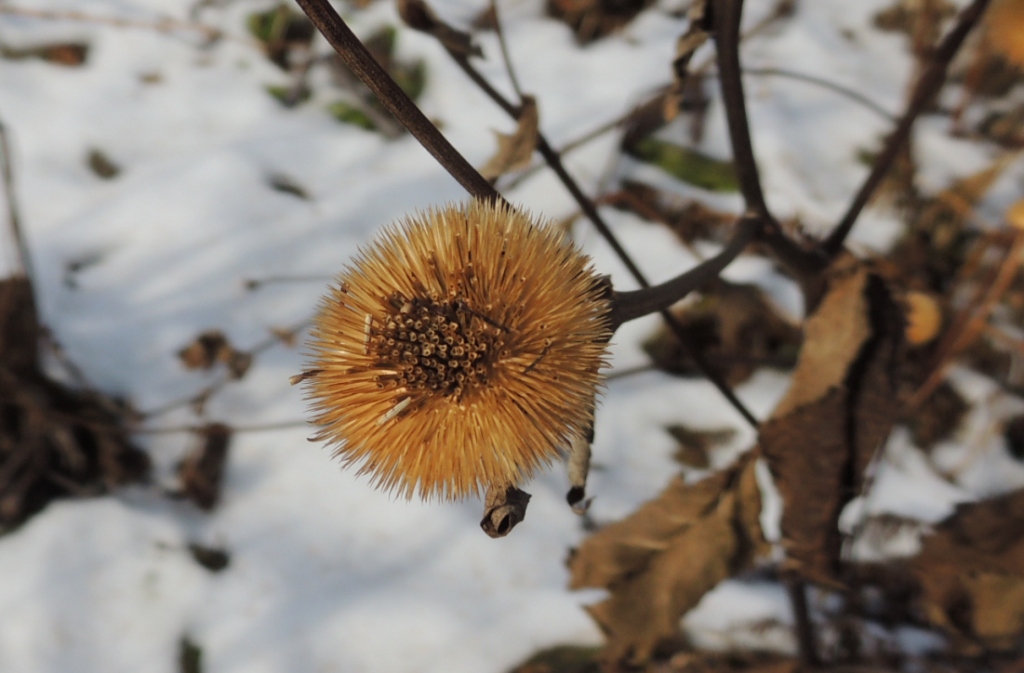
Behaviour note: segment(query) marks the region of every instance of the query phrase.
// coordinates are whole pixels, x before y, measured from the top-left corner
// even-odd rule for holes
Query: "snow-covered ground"
[[[323,71],[313,73],[314,98],[294,109],[283,108],[265,89],[291,81],[251,43],[245,16],[274,5],[263,0],[24,0],[15,6],[145,22],[167,17],[215,26],[231,37],[206,47],[198,33],[0,14],[0,43],[12,48],[77,39],[91,46],[85,66],[65,67],[34,59],[0,61],[0,118],[10,135],[20,203],[43,317],[91,383],[148,411],[189,396],[217,377],[183,369],[175,353],[203,330],[220,329],[243,350],[309,318],[328,280],[380,226],[413,209],[465,197],[458,185],[409,137],[392,140],[333,120],[326,108],[336,98]],[[260,355],[249,374],[210,399],[205,417],[236,426],[220,505],[209,515],[163,494],[175,487],[175,466],[195,439],[185,432],[136,436],[155,462],[155,485],[127,488],[100,499],[57,502],[0,541],[0,672],[175,672],[183,637],[200,647],[205,672],[499,673],[539,648],[559,643],[599,644],[600,633],[581,608],[598,594],[568,592],[564,558],[586,533],[564,501],[568,478],[556,468],[525,486],[533,495],[526,520],[507,538],[492,541],[478,529],[481,505],[397,501],[339,467],[301,424],[246,433],[245,427],[304,419],[302,392],[287,381],[303,367],[300,349],[277,345]],[[664,1],[613,37],[580,49],[565,26],[545,17],[540,0],[501,0],[506,33],[520,82],[539,100],[541,127],[556,147],[619,116],[668,79],[675,41],[687,24],[669,12],[684,3]],[[770,206],[780,218],[800,216],[812,233],[828,230],[865,174],[856,151],[873,148],[889,122],[831,91],[789,80],[751,76],[747,82],[754,137]],[[624,516],[658,492],[677,471],[667,424],[737,428],[735,439],[711,458],[718,467],[752,445],[754,434],[707,383],[647,373],[610,382],[599,410],[590,493],[598,522]],[[822,76],[864,92],[893,113],[900,111],[911,66],[903,36],[876,32],[870,18],[884,2],[799,2],[796,16],[751,39],[744,49],[746,63]],[[427,86],[420,104],[472,163],[482,165],[494,149],[493,130],[509,132],[514,125],[463,76],[430,37],[399,28],[397,53],[427,62]],[[901,435],[877,485],[892,492],[862,506],[935,521],[957,502],[988,492],[995,477],[982,475],[958,488],[937,481],[921,454]],[[720,642],[731,620],[790,619],[780,590],[731,582],[715,592],[685,622],[701,642]],[[669,232],[610,209],[605,214],[652,280],[668,279],[695,261]],[[569,169],[588,187],[627,171],[691,196],[698,192],[618,156],[612,133],[566,156]],[[926,189],[986,165],[984,149],[946,138],[943,124],[922,125]],[[574,203],[552,175],[541,171],[507,196],[556,220],[574,212]],[[728,268],[727,278],[759,283],[795,316],[802,311],[797,291],[763,260],[748,258]],[[763,370],[738,391],[756,414],[765,417],[788,385],[785,375]],[[900,230],[894,215],[868,210],[852,239],[858,250],[883,249]],[[627,325],[614,338],[613,365],[626,368],[646,362],[638,344],[658,322],[650,317]],[[620,289],[636,286],[603,241],[581,220],[575,237]],[[379,0],[367,9],[345,11],[357,34],[398,22],[393,3]],[[1000,179],[983,211],[993,221],[1021,189],[1020,165]],[[479,68],[505,92],[509,87],[494,33],[486,33]],[[720,104],[712,102],[704,150],[721,158],[730,155]],[[450,23],[465,25],[488,4],[480,0],[451,0],[434,6]],[[215,574],[194,561],[189,544],[221,548],[230,553],[230,566]],[[202,423],[186,405],[148,420],[150,430]],[[123,169],[115,179],[102,180],[87,167],[86,156],[98,148]],[[280,283],[249,291],[245,281],[274,276],[320,276],[322,281]],[[282,176],[304,188],[308,200],[270,188],[270,181]],[[1003,466],[1000,487],[1024,483],[1020,466]],[[746,19],[754,24],[774,3],[751,0]],[[772,631],[768,645],[791,648],[789,634]],[[739,197],[718,195],[713,203],[738,212]],[[906,501],[919,485],[929,495]]]

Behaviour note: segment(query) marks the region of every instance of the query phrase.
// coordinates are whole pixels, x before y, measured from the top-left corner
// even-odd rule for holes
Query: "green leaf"
[[[292,95],[293,87],[289,86],[269,85],[264,88],[268,93],[280,103],[288,107],[294,107],[304,102],[310,98],[311,93],[308,89],[304,88],[300,91],[297,99],[293,101],[288,99]]]
[[[377,131],[376,126],[369,116],[362,110],[357,107],[343,101],[332,103],[328,108],[329,113],[340,122],[354,125],[369,131]]]
[[[655,165],[679,180],[714,192],[737,192],[739,188],[735,169],[731,161],[723,161],[708,156],[698,151],[651,138],[646,138],[627,147],[627,152],[638,160]]]

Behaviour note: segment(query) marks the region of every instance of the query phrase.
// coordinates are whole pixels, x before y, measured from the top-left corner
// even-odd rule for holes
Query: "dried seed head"
[[[606,290],[586,258],[556,230],[506,206],[477,201],[419,213],[390,228],[360,254],[323,301],[312,331],[309,369],[317,372],[305,381],[320,430],[316,437],[333,445],[345,465],[356,464],[382,488],[410,497],[457,499],[516,484],[558,456],[591,424],[593,403],[610,333]]]

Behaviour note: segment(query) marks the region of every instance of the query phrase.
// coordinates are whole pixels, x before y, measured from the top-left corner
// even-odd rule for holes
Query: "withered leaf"
[[[253,357],[250,352],[237,350],[220,330],[210,330],[200,334],[187,346],[179,351],[178,355],[184,366],[189,369],[210,369],[217,363],[225,364],[232,378],[239,379],[243,377],[251,366]]]
[[[610,205],[630,211],[646,220],[659,223],[671,229],[683,243],[690,244],[698,240],[709,240],[725,244],[734,229],[735,216],[727,212],[716,210],[697,200],[683,198],[637,181],[624,180],[620,190],[609,195],[603,201]]]
[[[187,546],[194,560],[201,566],[214,573],[219,572],[227,568],[230,562],[230,555],[225,550],[193,543]]]
[[[95,496],[129,481],[143,479],[149,471],[148,456],[132,445],[125,430],[131,412],[129,407],[90,389],[72,389],[48,377],[41,369],[38,355],[40,330],[30,281],[21,275],[0,280],[0,533],[20,523],[56,498]]]
[[[935,533],[924,538],[922,552],[910,562],[910,566],[921,587],[921,601],[924,613],[930,621],[953,634],[961,651],[971,652],[983,647],[1000,649],[1013,647],[1024,634],[1024,488],[999,497],[960,506],[954,514],[937,526]]]
[[[513,528],[525,518],[525,514],[531,495],[513,486],[505,488],[494,488],[489,490],[485,499],[485,510],[480,526],[489,537],[496,538],[503,537],[509,534]]]
[[[218,361],[222,359],[221,353],[232,349],[225,335],[220,330],[210,330],[200,334],[188,345],[179,351],[178,355],[184,366],[189,369],[209,369]]]
[[[805,324],[804,342],[790,388],[760,432],[760,445],[783,499],[782,532],[789,565],[813,581],[827,584],[836,582],[841,541],[837,521],[843,506],[857,494],[867,465],[888,434],[897,413],[897,369],[901,359],[903,327],[899,309],[883,280],[858,261],[842,257],[827,271],[825,295]]]
[[[706,362],[731,386],[738,385],[750,377],[759,366],[791,367],[800,341],[800,330],[783,316],[756,286],[719,280],[703,291],[700,300],[673,311],[691,345],[703,354]],[[685,376],[698,375],[700,371],[672,332],[662,326],[641,345],[657,366],[664,371]]]
[[[120,174],[121,170],[120,166],[99,149],[94,148],[89,150],[86,158],[86,162],[90,169],[99,177],[106,180],[112,179],[116,177]]]
[[[562,20],[572,28],[579,43],[584,44],[603,37],[619,29],[634,19],[639,13],[652,4],[654,0],[547,0],[547,11],[550,16]]]
[[[587,609],[608,637],[607,658],[616,663],[645,663],[662,643],[677,638],[680,617],[696,605],[705,593],[745,565],[765,546],[759,524],[760,496],[753,474],[754,459],[748,455],[731,469],[714,474],[695,484],[687,484],[679,476],[658,496],[625,520],[606,526],[584,541],[569,560],[570,588],[600,587],[608,589],[611,595],[606,600]]]
[[[203,427],[196,433],[198,442],[182,462],[178,471],[183,495],[204,510],[211,510],[219,499],[224,468],[232,435],[232,428],[222,423],[212,423]]]
[[[516,131],[512,134],[495,133],[498,144],[498,150],[480,170],[482,176],[489,180],[493,180],[505,173],[528,167],[537,143],[539,131],[539,121],[536,100],[531,96],[524,96],[518,119]]]
[[[440,19],[424,0],[398,0],[398,12],[403,21],[410,27],[416,30],[430,34],[440,41],[447,51],[462,57],[482,56],[482,51],[474,42],[470,34],[456,29]]]
[[[0,57],[13,60],[19,60],[35,58],[57,65],[69,67],[78,67],[84,65],[90,49],[89,44],[68,42],[38,45],[24,48],[14,48],[7,46],[0,46]]]
[[[665,428],[680,445],[674,457],[679,463],[696,468],[704,469],[709,466],[708,451],[717,445],[729,441],[736,432],[730,428],[707,430],[694,429],[682,424],[677,424]]]

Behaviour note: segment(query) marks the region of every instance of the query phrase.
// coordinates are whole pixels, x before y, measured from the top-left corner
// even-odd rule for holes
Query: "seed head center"
[[[382,319],[372,321],[368,328],[367,351],[376,358],[376,367],[387,372],[377,378],[379,387],[403,387],[407,390],[463,399],[466,395],[486,384],[491,375],[496,356],[502,349],[505,329],[474,310],[459,296],[441,301],[430,298],[406,298],[396,292],[384,305],[389,309]]]

